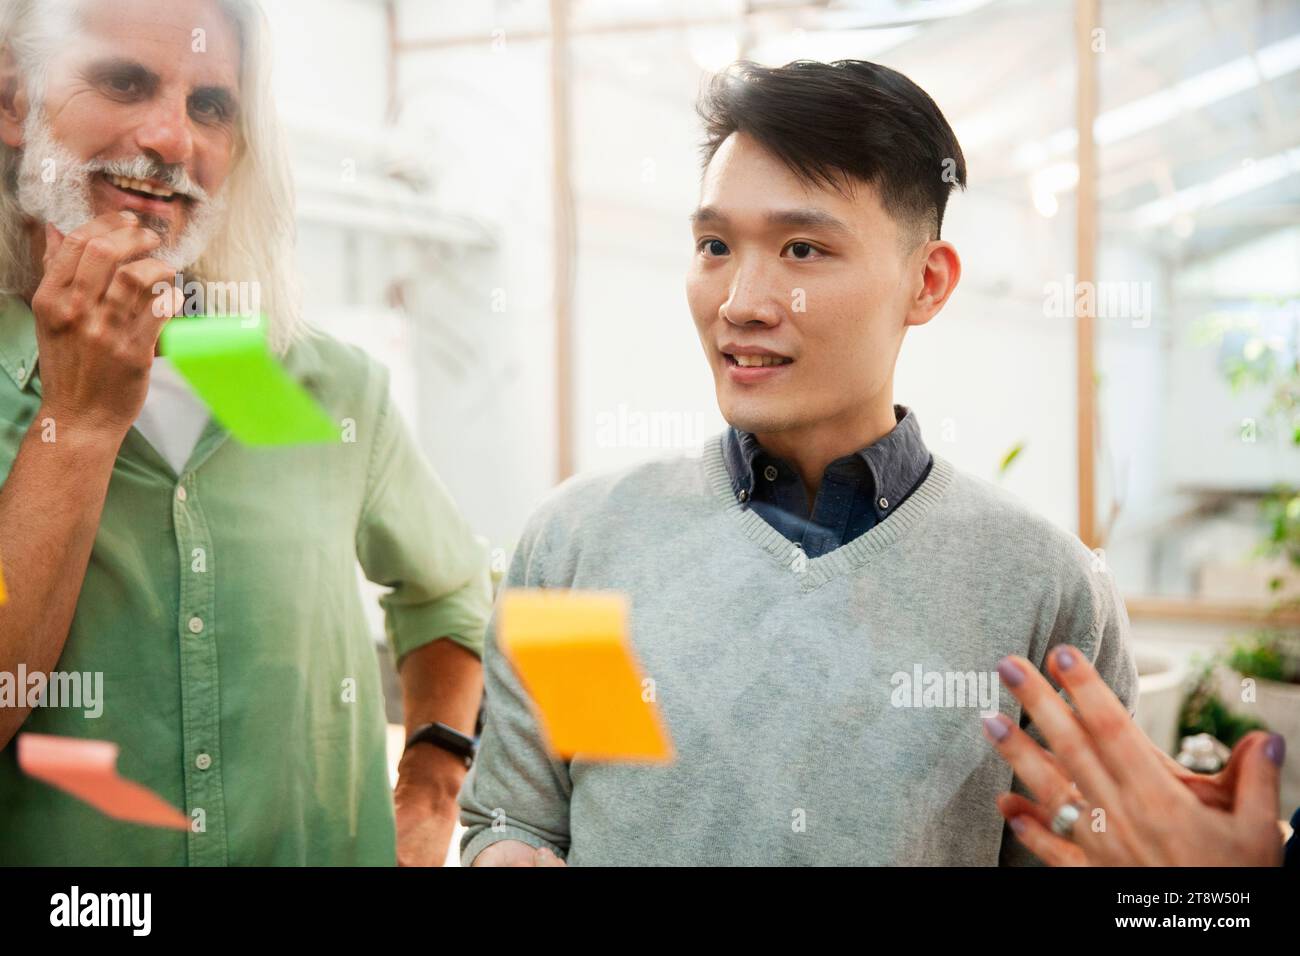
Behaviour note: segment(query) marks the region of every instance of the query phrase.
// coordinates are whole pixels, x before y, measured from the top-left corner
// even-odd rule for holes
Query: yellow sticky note
[[[533,701],[551,752],[565,759],[580,755],[585,760],[621,760],[665,762],[673,758],[672,746],[655,705],[643,697],[642,676],[628,639],[628,603],[625,596],[611,592],[515,589],[503,594],[499,617],[499,642]]]
[[[5,586],[2,570],[0,570],[0,604],[6,603],[7,599],[7,592]]]

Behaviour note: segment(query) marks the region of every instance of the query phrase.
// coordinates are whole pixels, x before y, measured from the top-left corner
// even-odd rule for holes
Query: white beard
[[[33,109],[25,125],[25,140],[18,176],[18,202],[24,213],[40,222],[51,224],[65,235],[94,219],[91,197],[92,178],[97,172],[112,171],[128,178],[147,179],[156,177],[157,166],[142,156],[134,160],[81,162],[56,140],[41,110]],[[163,242],[154,257],[179,272],[189,268],[199,259],[225,221],[226,203],[224,192],[210,199],[194,183],[185,182],[181,191],[193,197],[188,222],[179,237],[170,236],[167,222],[147,214],[140,214],[141,223],[159,233]]]

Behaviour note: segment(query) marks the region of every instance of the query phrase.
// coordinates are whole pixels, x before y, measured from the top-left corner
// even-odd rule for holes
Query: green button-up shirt
[[[479,655],[491,596],[486,552],[418,451],[389,398],[387,373],[360,351],[314,334],[293,346],[284,365],[341,425],[339,443],[270,449],[245,447],[210,420],[179,476],[137,430],[130,430],[117,457],[84,583],[57,672],[102,673],[102,714],[88,718],[83,707],[35,707],[21,731],[112,741],[120,746],[119,772],[155,791],[192,818],[189,833],[118,822],[18,770],[13,741],[0,754],[0,863],[68,865],[269,865],[392,864],[395,860],[394,812],[385,754],[383,699],[375,649],[363,609],[357,561],[369,579],[392,589],[383,597],[387,638],[397,658],[444,635]],[[0,482],[6,479],[41,400],[33,316],[24,301],[0,295]],[[39,501],[30,506],[58,508],[59,501]]]

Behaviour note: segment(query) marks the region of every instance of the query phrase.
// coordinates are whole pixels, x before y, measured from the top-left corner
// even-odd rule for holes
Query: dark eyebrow
[[[852,231],[845,223],[830,214],[818,209],[805,208],[799,209],[775,211],[768,213],[767,220],[771,225],[776,225],[825,229],[848,234]]]
[[[118,57],[104,59],[92,62],[83,70],[86,76],[97,81],[103,81],[112,76],[119,76],[135,80],[145,88],[151,90],[156,88],[160,80],[158,75],[138,62],[125,58]]]
[[[844,222],[824,211],[810,208],[769,211],[765,217],[768,224],[776,226],[818,228],[848,234],[852,231]],[[692,224],[707,223],[716,223],[725,224],[729,219],[713,206],[700,206],[690,217]]]

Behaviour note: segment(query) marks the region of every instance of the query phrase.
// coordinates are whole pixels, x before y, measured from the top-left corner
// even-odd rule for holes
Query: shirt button
[[[211,766],[212,760],[209,754],[205,753],[201,753],[196,756],[195,763],[196,767],[200,770],[207,770]]]
[[[764,469],[764,476],[769,482],[777,479],[779,475],[778,469],[772,465],[767,465]]]
[[[878,502],[881,509],[886,509],[889,507],[889,503],[887,499],[883,497],[881,497]]]
[[[737,495],[738,499],[742,504],[746,503],[749,499],[749,491],[746,489],[741,489]]]
[[[190,619],[188,623],[188,627],[191,633],[198,634],[202,632],[204,627],[204,624],[200,617],[195,616]]]
[[[184,503],[187,499],[187,493],[185,487],[182,485],[177,487],[176,495],[178,502]]]

